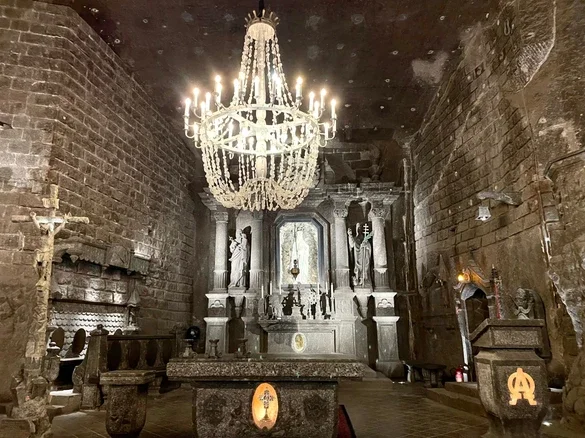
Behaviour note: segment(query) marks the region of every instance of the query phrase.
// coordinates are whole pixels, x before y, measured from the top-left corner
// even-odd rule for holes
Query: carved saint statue
[[[230,238],[230,247],[229,247],[231,255],[230,259],[231,265],[230,282],[229,287],[247,287],[246,281],[249,264],[250,250],[247,236],[243,233],[241,229],[237,229],[235,238]]]
[[[353,230],[348,227],[348,237],[350,249],[353,251],[354,257],[354,286],[363,286],[371,284],[370,265],[372,250],[371,240],[374,232],[369,232],[369,228],[367,224],[364,224],[363,229],[363,237],[360,243],[356,239],[360,234],[361,223],[356,223],[356,236],[353,235]]]
[[[535,300],[533,294],[528,289],[518,288],[516,292],[516,297],[514,301],[515,308],[514,313],[517,319],[536,319],[535,308]]]

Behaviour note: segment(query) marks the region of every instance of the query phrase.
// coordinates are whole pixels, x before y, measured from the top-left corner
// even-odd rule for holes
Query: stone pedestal
[[[235,318],[241,318],[242,314],[246,289],[247,288],[241,287],[230,287],[228,290],[228,294],[232,301],[232,305],[234,309],[234,314],[228,314],[229,317],[235,316]]]
[[[545,361],[536,355],[535,350],[543,347],[542,331],[544,320],[506,320],[486,319],[470,336],[473,346],[479,347],[480,351],[475,358],[475,364],[478,381],[480,399],[488,415],[491,427],[485,437],[539,437],[542,420],[547,412],[548,400],[548,384]]]
[[[397,330],[396,326],[399,316],[374,316],[373,319],[376,323],[378,339],[378,358],[376,364],[376,369],[391,378],[399,378],[404,377],[404,366],[399,357]]]
[[[227,315],[226,317],[205,317],[204,320],[206,323],[206,346],[205,353],[209,353],[209,340],[215,339],[219,340],[218,347],[218,352],[224,353],[227,352],[228,345],[227,340],[227,327],[228,319]]]
[[[113,438],[121,437],[130,438],[138,437],[145,423],[146,417],[148,386],[155,378],[155,373],[152,371],[125,371],[120,371],[106,372],[100,376],[100,385],[107,386],[106,419],[106,429],[109,435]]]
[[[368,313],[368,302],[371,295],[372,291],[371,287],[354,287],[355,297],[358,304],[358,310],[360,315],[362,319],[366,319],[368,316],[367,311]]]
[[[256,354],[260,353],[260,349],[261,327],[258,325],[257,318],[252,316],[243,316],[242,319],[244,323],[244,337],[248,339],[248,344],[247,342],[248,349],[252,354]]]
[[[362,379],[363,365],[350,358],[327,359],[317,357],[297,358],[263,358],[254,357],[244,360],[225,359],[220,360],[172,359],[167,366],[167,374],[170,380],[192,383],[193,390],[193,424],[195,436],[200,438],[215,437],[249,437],[284,436],[288,438],[337,437],[338,406],[337,393],[338,381],[342,379]]]

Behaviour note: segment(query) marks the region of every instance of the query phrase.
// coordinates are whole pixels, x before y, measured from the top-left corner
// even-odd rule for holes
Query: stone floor
[[[358,438],[445,437],[475,438],[481,436],[487,429],[487,420],[482,418],[443,406],[424,397],[424,390],[416,386],[393,383],[387,379],[374,379],[361,382],[343,382],[340,389],[339,402],[345,405]],[[150,398],[146,425],[140,438],[184,438],[192,436],[190,407],[191,393],[184,388],[161,396]],[[91,438],[108,437],[105,428],[105,412],[79,412],[58,417],[53,422],[55,438]],[[568,437],[579,436],[556,431],[554,427],[546,427],[546,436],[557,437]]]

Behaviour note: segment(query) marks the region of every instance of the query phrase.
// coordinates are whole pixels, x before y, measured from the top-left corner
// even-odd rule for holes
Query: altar
[[[197,438],[216,437],[255,437],[280,436],[306,438],[337,437],[338,407],[338,381],[346,379],[358,380],[362,378],[364,366],[354,359],[339,355],[307,356],[266,355],[262,357],[255,355],[244,360],[225,355],[222,359],[188,358],[172,359],[167,365],[167,374],[170,380],[190,383],[193,389],[193,431]]]
[[[206,191],[199,196],[211,211],[215,226],[213,277],[213,288],[206,293],[208,300],[208,315],[205,319],[206,349],[210,340],[217,340],[218,352],[225,354],[234,353],[239,339],[246,339],[249,350],[254,354],[307,356],[315,354],[346,355],[367,363],[388,375],[399,375],[403,368],[398,353],[398,340],[396,324],[399,318],[396,314],[388,260],[389,249],[386,234],[386,219],[399,190],[391,183],[332,184],[313,189],[300,207],[292,211],[256,212],[226,210]]]

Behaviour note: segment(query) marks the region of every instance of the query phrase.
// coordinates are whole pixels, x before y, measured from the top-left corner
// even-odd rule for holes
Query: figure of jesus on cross
[[[12,216],[12,222],[33,222],[42,235],[42,247],[35,252],[34,267],[39,278],[36,284],[37,293],[35,298],[33,319],[30,326],[30,331],[25,353],[25,358],[34,362],[40,362],[46,353],[47,341],[47,320],[50,291],[55,236],[69,223],[89,223],[89,219],[85,217],[74,217],[69,214],[58,216],[56,212],[59,208],[58,185],[50,185],[50,198],[42,198],[43,206],[49,210],[49,216],[37,216],[36,212],[31,212],[29,216]]]

